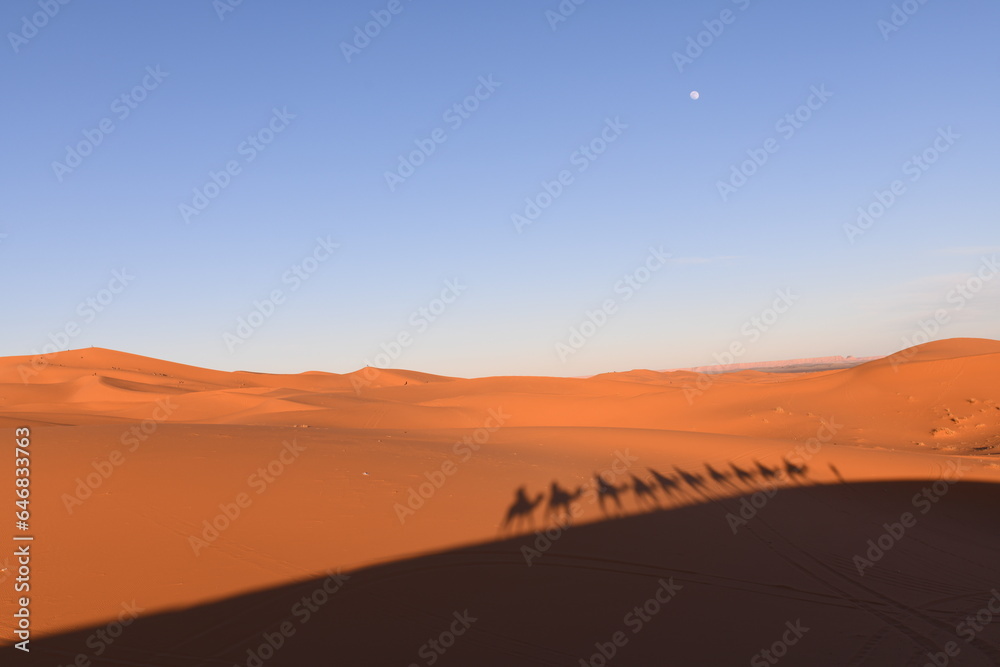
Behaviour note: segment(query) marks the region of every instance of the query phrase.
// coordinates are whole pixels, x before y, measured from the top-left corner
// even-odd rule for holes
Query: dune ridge
[[[30,367],[39,358],[19,357],[0,359],[0,423],[11,424],[24,417],[61,425],[115,423],[148,419],[150,400],[165,400],[178,407],[167,420],[171,423],[277,425],[294,423],[331,428],[473,427],[488,408],[503,405],[512,416],[507,426],[574,426],[647,428],[805,440],[813,435],[823,417],[836,417],[845,427],[836,437],[839,444],[940,449],[959,453],[990,452],[1000,444],[1000,404],[985,391],[989,376],[1000,368],[1000,342],[983,339],[961,339],[934,342],[846,369],[799,374],[742,371],[710,376],[684,371],[636,371],[583,378],[522,377],[452,378],[404,370],[368,368],[346,374],[315,372],[287,375],[213,371],[102,349],[68,351],[43,357],[45,368],[20,383],[18,368]],[[952,392],[939,390],[961,375],[962,383]]]

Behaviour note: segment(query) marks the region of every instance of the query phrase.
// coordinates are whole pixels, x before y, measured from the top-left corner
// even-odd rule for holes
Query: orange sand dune
[[[368,369],[345,375],[318,373],[283,375],[217,372],[99,349],[82,350],[46,356],[47,366],[22,384],[17,368],[30,368],[30,358],[10,358],[0,361],[4,382],[0,387],[0,418],[10,425],[23,418],[62,425],[112,423],[149,419],[149,403],[165,399],[178,408],[167,420],[172,423],[221,423],[255,425],[305,425],[344,428],[382,428],[477,427],[487,409],[501,405],[512,415],[507,426],[601,426],[676,430],[805,440],[813,436],[825,417],[842,424],[836,443],[899,448],[915,447],[969,454],[991,451],[1000,441],[1000,405],[989,392],[989,379],[1000,362],[1000,343],[991,340],[959,339],[932,343],[850,369],[797,375],[745,371],[722,375],[704,375],[683,371],[664,373],[642,371],[584,379],[508,377],[457,379],[404,371]]]
[[[32,444],[33,628],[36,638],[110,622],[133,600],[147,616],[318,577],[338,568],[346,572],[438,551],[494,541],[519,486],[532,500],[553,482],[581,493],[571,504],[575,523],[594,524],[568,530],[557,568],[503,574],[493,583],[478,581],[492,570],[468,569],[472,580],[443,589],[450,600],[469,587],[495,601],[488,636],[469,646],[513,651],[511,662],[472,660],[451,664],[579,664],[566,657],[578,630],[601,642],[600,624],[545,616],[547,601],[566,614],[584,604],[577,596],[590,575],[572,574],[573,559],[628,559],[646,569],[637,584],[654,572],[686,572],[709,562],[713,581],[742,580],[729,602],[744,615],[761,603],[780,617],[768,589],[785,587],[834,627],[816,634],[827,647],[857,648],[854,664],[876,664],[899,645],[922,651],[924,626],[898,610],[918,600],[939,621],[983,592],[989,577],[961,569],[979,561],[998,525],[975,508],[1000,479],[1000,396],[996,396],[1000,341],[974,339],[939,341],[848,369],[796,374],[743,371],[720,375],[642,371],[585,378],[505,377],[466,379],[370,368],[343,375],[316,372],[288,375],[214,371],[101,349],[0,359],[0,427],[30,427]],[[904,577],[933,577],[934,596],[914,597],[909,588],[869,590],[840,580],[851,571],[850,550],[878,537],[877,526],[915,508],[907,494],[880,497],[879,482],[902,481],[922,487],[942,478],[947,489],[969,486],[980,491],[945,496],[921,540],[932,539],[956,560],[940,561],[914,539]],[[780,504],[782,539],[803,543],[820,586],[794,583],[792,573],[806,556],[775,545],[763,514],[739,526],[740,496]],[[592,484],[595,471],[620,488],[623,514],[643,515],[607,523]],[[532,620],[518,621],[519,600],[566,632],[551,655]],[[440,612],[411,599],[393,617],[425,627]],[[543,503],[504,534],[554,525]],[[167,627],[151,616],[122,647]],[[727,598],[707,594],[690,614],[699,619]],[[815,523],[793,516],[796,497],[825,518]],[[594,605],[616,605],[628,596],[598,587]],[[404,564],[401,592],[429,585]],[[767,622],[752,618],[744,636],[765,643]],[[249,642],[269,616],[251,616],[240,640]],[[678,483],[672,494],[656,485],[651,469]],[[0,586],[10,586],[11,562],[0,556]],[[14,480],[12,456],[0,463],[0,479]],[[649,544],[647,531],[670,530],[671,540]],[[496,547],[506,564],[522,540]],[[972,518],[951,528],[947,518],[962,510]],[[498,599],[493,585],[506,581],[509,599]],[[196,664],[164,659],[142,661],[123,664]],[[794,473],[773,481],[762,472],[779,469]],[[617,576],[599,580],[604,588],[624,585]],[[67,650],[68,636],[45,645]],[[877,623],[879,637],[867,636],[869,622]],[[610,552],[599,545],[610,538],[618,545]],[[559,603],[551,595],[573,591]],[[97,657],[85,643],[78,651]]]

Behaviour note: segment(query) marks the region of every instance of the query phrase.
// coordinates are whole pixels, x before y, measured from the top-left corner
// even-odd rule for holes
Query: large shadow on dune
[[[88,645],[97,628],[32,641],[31,661],[13,648],[0,651],[1,664],[69,665],[83,652],[97,665],[205,666],[422,665],[771,665],[852,665],[1000,665],[1000,613],[988,623],[981,610],[1000,609],[1000,519],[1000,486],[960,481],[932,502],[924,494],[934,481],[801,486],[783,489],[771,497],[735,496],[718,501],[529,534],[253,593],[190,609],[140,618],[121,632],[97,659]],[[943,663],[930,660],[948,649],[959,652]]]

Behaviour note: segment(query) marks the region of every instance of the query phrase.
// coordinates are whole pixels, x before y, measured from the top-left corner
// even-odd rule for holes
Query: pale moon
[[[701,94],[697,91],[692,91],[690,94],[691,100],[695,100],[699,99],[700,95]]]

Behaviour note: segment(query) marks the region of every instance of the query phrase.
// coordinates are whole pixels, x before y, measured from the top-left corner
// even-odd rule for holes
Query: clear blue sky
[[[736,341],[746,346],[738,361],[895,352],[940,308],[948,319],[932,337],[998,337],[1000,281],[983,261],[1000,250],[997,234],[999,8],[994,2],[911,2],[905,23],[890,31],[894,3],[853,0],[831,3],[747,0],[614,3],[588,0],[563,18],[556,0],[491,3],[416,0],[319,2],[195,2],[68,2],[21,0],[8,0],[1,9],[0,83],[4,93],[0,270],[5,285],[0,355],[28,354],[51,346],[100,346],[221,369],[342,372],[385,362],[380,346],[401,336],[410,343],[391,358],[390,366],[463,376],[502,374],[582,375],[605,371],[707,364]],[[852,244],[844,228],[897,180],[895,200]],[[284,299],[246,340],[225,337],[276,289]],[[613,312],[579,349],[571,346],[571,329],[610,299]],[[792,290],[794,303],[765,330],[751,319],[768,315],[778,290]],[[386,179],[419,144],[435,148],[407,178]],[[307,281],[287,272],[313,255],[319,237],[340,245],[330,256],[322,248]],[[719,188],[750,155],[768,157],[739,187]],[[511,219],[540,195],[547,208],[520,230]],[[981,268],[987,279],[970,300],[951,292]],[[346,50],[373,15],[388,23],[373,37]],[[644,274],[651,246],[673,255],[666,265]],[[626,274],[648,279],[637,292],[620,282]],[[923,169],[907,161],[925,152],[937,160]],[[435,303],[452,280],[451,304]],[[561,192],[549,203],[542,182]],[[592,141],[602,154],[577,152]],[[419,308],[440,312],[432,323]],[[125,268],[127,286],[112,277]]]

